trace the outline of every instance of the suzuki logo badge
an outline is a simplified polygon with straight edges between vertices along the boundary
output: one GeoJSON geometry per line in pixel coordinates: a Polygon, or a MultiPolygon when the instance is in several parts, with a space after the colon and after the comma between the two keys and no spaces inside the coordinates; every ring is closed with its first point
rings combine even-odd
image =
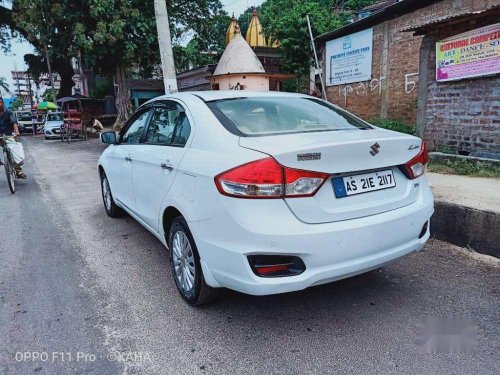
{"type": "Polygon", "coordinates": [[[370,154],[373,156],[374,156],[379,153],[380,144],[376,143],[372,145],[371,148],[370,154]]]}

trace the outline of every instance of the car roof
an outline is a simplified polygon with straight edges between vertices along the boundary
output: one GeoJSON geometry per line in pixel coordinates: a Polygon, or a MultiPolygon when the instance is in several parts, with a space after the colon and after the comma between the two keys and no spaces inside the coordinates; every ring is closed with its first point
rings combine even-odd
{"type": "Polygon", "coordinates": [[[182,100],[183,98],[196,96],[200,98],[205,101],[211,101],[225,99],[241,98],[252,97],[308,97],[307,95],[294,93],[280,92],[244,91],[234,90],[223,91],[217,90],[212,91],[198,91],[182,92],[164,95],[155,98],[150,101],[151,102],[159,100],[174,99],[178,99],[182,100]]]}

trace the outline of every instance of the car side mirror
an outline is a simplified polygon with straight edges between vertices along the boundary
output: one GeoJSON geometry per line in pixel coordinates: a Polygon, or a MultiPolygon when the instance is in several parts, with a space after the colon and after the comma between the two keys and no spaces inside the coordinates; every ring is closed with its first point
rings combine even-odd
{"type": "Polygon", "coordinates": [[[103,143],[108,144],[116,144],[117,139],[116,134],[114,131],[108,131],[100,134],[100,138],[103,143]]]}

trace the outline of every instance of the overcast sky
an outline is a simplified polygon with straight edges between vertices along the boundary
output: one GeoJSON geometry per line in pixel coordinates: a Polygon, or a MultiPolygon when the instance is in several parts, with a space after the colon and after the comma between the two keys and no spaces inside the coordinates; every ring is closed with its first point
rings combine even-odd
{"type": "MultiPolygon", "coordinates": [[[[11,70],[17,69],[22,70],[26,69],[23,57],[24,55],[33,51],[30,44],[26,42],[16,40],[12,40],[12,47],[10,53],[6,54],[0,51],[0,77],[5,77],[11,86],[11,90],[14,90],[13,82],[11,79],[11,70]]],[[[225,9],[231,16],[233,12],[237,18],[244,10],[250,6],[258,6],[265,0],[221,0],[222,3],[225,9]]]]}

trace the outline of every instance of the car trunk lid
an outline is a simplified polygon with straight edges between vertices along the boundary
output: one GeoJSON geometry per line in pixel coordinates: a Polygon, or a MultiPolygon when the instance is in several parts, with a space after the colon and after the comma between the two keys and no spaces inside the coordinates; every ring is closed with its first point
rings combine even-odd
{"type": "Polygon", "coordinates": [[[414,202],[418,198],[419,184],[414,180],[409,180],[397,167],[404,164],[419,153],[421,140],[412,136],[376,128],[367,130],[350,130],[304,133],[251,137],[240,137],[239,146],[265,153],[273,157],[284,166],[298,169],[328,173],[330,177],[313,197],[288,198],[284,200],[298,219],[307,223],[321,223],[352,219],[375,214],[399,208],[414,202]],[[333,179],[374,172],[377,173],[391,170],[396,186],[380,190],[342,197],[337,197],[333,185],[333,179]]]}

